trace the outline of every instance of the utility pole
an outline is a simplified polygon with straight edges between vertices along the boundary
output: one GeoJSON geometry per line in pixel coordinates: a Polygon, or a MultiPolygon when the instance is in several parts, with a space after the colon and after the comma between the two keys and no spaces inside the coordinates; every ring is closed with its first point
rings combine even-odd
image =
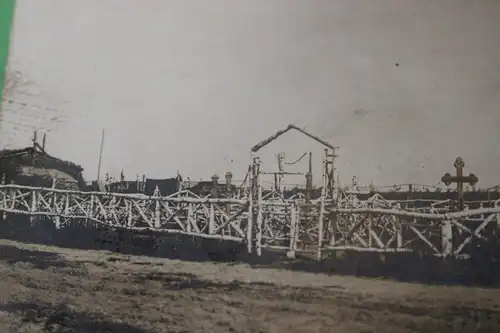
{"type": "Polygon", "coordinates": [[[100,173],[102,158],[103,149],[105,134],[104,128],[103,127],[102,132],[100,148],[99,158],[98,165],[97,176],[97,180],[100,180],[100,173]]]}
{"type": "Polygon", "coordinates": [[[45,153],[46,141],[46,132],[44,132],[42,144],[42,149],[45,153]]]}
{"type": "Polygon", "coordinates": [[[37,149],[37,131],[35,128],[32,140],[33,144],[32,149],[33,149],[32,154],[32,168],[33,166],[32,172],[34,172],[34,168],[36,163],[35,161],[37,149]]]}
{"type": "Polygon", "coordinates": [[[37,143],[37,130],[34,130],[33,138],[32,139],[33,147],[33,151],[37,150],[36,149],[37,143]]]}

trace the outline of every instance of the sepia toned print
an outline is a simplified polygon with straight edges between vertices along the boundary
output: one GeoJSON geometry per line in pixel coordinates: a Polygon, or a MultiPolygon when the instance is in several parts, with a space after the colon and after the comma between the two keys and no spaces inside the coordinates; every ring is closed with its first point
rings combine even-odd
{"type": "Polygon", "coordinates": [[[500,330],[500,182],[498,178],[500,112],[499,3],[492,1],[381,1],[376,4],[363,1],[220,1],[135,0],[70,2],[59,0],[17,1],[0,3],[0,56],[2,97],[0,119],[0,332],[9,332],[461,332],[494,332],[500,330]]]}

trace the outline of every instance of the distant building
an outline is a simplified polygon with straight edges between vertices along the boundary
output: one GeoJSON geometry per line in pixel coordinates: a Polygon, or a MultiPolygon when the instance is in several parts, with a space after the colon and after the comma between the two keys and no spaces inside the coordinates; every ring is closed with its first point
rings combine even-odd
{"type": "Polygon", "coordinates": [[[188,190],[202,197],[206,197],[208,196],[212,197],[217,198],[231,197],[237,190],[235,185],[231,184],[232,180],[232,175],[229,171],[225,176],[226,181],[221,183],[218,175],[213,175],[211,181],[200,181],[190,187],[186,188],[188,190]]]}
{"type": "Polygon", "coordinates": [[[143,193],[143,183],[139,181],[131,181],[123,180],[125,181],[120,181],[112,182],[108,184],[104,187],[106,187],[107,192],[118,193],[124,193],[128,194],[139,193],[143,193]]]}
{"type": "MultiPolygon", "coordinates": [[[[193,193],[198,195],[202,197],[208,197],[206,196],[215,197],[221,197],[221,198],[230,196],[228,194],[228,190],[226,184],[222,183],[214,184],[210,181],[200,181],[192,187],[186,189],[193,193]]],[[[230,185],[231,189],[230,192],[235,193],[237,189],[235,185],[230,185]]]]}
{"type": "Polygon", "coordinates": [[[7,149],[0,151],[0,173],[2,181],[7,184],[13,183],[20,185],[51,188],[54,184],[58,189],[87,190],[87,185],[82,176],[83,168],[71,162],[65,161],[50,155],[44,151],[33,147],[9,150],[7,149]]]}
{"type": "Polygon", "coordinates": [[[108,192],[117,193],[126,193],[130,194],[137,193],[144,194],[149,196],[153,195],[157,186],[161,196],[168,196],[175,193],[179,191],[183,179],[179,176],[174,178],[160,179],[151,179],[147,178],[143,181],[138,180],[134,181],[123,180],[109,183],[106,186],[108,192]]]}
{"type": "Polygon", "coordinates": [[[174,178],[162,179],[151,179],[147,178],[145,182],[144,193],[145,194],[150,196],[154,194],[155,189],[158,188],[161,196],[168,196],[173,194],[179,191],[181,187],[182,182],[182,178],[180,175],[174,178]]]}

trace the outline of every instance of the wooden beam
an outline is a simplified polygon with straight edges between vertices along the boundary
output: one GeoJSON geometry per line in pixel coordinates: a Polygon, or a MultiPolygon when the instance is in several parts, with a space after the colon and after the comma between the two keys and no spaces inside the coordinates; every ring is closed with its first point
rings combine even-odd
{"type": "Polygon", "coordinates": [[[287,132],[293,129],[303,134],[316,141],[333,150],[334,150],[339,147],[335,147],[329,143],[322,139],[292,124],[289,124],[285,129],[277,131],[276,133],[265,139],[260,142],[253,147],[252,147],[251,151],[255,153],[261,149],[287,132]]]}

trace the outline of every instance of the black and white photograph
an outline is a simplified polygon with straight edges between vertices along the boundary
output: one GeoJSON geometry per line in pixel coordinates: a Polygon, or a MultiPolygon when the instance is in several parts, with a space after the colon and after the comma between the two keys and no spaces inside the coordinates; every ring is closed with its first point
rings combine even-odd
{"type": "Polygon", "coordinates": [[[0,297],[0,333],[205,333],[500,333],[500,1],[496,0],[211,0],[0,0],[0,297]]]}

